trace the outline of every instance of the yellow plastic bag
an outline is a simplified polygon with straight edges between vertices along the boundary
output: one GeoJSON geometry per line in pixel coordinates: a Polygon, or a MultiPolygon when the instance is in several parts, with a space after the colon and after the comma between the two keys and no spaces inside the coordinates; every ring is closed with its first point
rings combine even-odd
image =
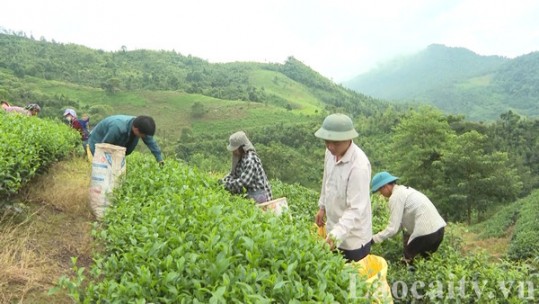
{"type": "Polygon", "coordinates": [[[313,225],[316,227],[317,235],[322,238],[325,239],[327,235],[327,234],[326,230],[325,225],[321,226],[319,226],[315,224],[313,225]]]}
{"type": "MultiPolygon", "coordinates": [[[[367,278],[367,285],[373,287],[373,294],[369,295],[373,303],[393,303],[390,286],[387,281],[387,272],[388,266],[386,260],[382,257],[370,254],[366,256],[366,257],[359,261],[350,263],[353,267],[357,269],[360,275],[367,278]]],[[[326,239],[327,233],[325,225],[319,226],[314,223],[314,229],[316,229],[316,234],[321,238],[326,239]]]]}
{"type": "Polygon", "coordinates": [[[370,297],[376,303],[393,303],[391,293],[391,289],[387,281],[387,270],[388,266],[386,260],[382,257],[370,254],[361,260],[356,262],[351,262],[351,265],[356,268],[361,276],[367,276],[367,285],[373,287],[370,297]]]}
{"type": "Polygon", "coordinates": [[[89,144],[87,144],[86,147],[86,151],[89,162],[92,163],[93,161],[93,156],[90,149],[89,144]]]}

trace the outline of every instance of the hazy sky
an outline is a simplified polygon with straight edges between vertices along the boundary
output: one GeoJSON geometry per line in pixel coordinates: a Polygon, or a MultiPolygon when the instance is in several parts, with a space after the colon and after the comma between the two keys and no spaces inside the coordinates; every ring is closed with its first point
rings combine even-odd
{"type": "Polygon", "coordinates": [[[192,55],[213,62],[248,61],[283,63],[288,56],[294,56],[315,70],[337,82],[347,80],[370,69],[385,61],[421,50],[434,43],[467,48],[481,55],[499,55],[511,58],[539,50],[539,0],[378,0],[374,1],[346,0],[194,0],[187,1],[141,0],[3,0],[0,6],[0,27],[33,35],[37,39],[43,37],[49,41],[81,44],[95,49],[118,50],[124,45],[130,50],[142,48],[174,50],[184,55],[192,55]]]}

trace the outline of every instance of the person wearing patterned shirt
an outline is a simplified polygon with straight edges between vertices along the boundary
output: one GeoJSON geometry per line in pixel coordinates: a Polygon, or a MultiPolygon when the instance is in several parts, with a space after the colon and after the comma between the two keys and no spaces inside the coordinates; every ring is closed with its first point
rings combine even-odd
{"type": "Polygon", "coordinates": [[[247,196],[259,203],[263,203],[272,200],[272,192],[265,172],[262,166],[261,161],[257,155],[254,147],[243,131],[238,131],[230,136],[227,149],[232,152],[232,167],[230,173],[224,177],[221,181],[226,189],[230,192],[236,194],[241,194],[246,192],[247,196]]]}
{"type": "Polygon", "coordinates": [[[418,254],[427,259],[431,253],[436,252],[444,237],[444,228],[447,224],[440,215],[436,208],[427,196],[420,192],[410,187],[396,184],[398,177],[393,176],[386,171],[377,173],[373,178],[371,192],[380,192],[384,197],[389,198],[390,219],[386,228],[373,236],[372,243],[380,243],[384,240],[393,236],[402,228],[403,230],[404,262],[410,263],[418,254]]]}

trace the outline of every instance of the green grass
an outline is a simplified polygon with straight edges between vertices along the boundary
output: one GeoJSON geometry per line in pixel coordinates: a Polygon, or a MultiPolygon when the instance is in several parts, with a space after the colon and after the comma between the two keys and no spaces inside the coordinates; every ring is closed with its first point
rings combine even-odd
{"type": "Polygon", "coordinates": [[[258,87],[263,87],[267,94],[273,94],[289,102],[294,110],[286,110],[280,105],[267,104],[234,100],[224,100],[197,94],[190,94],[180,91],[124,91],[113,94],[107,94],[103,89],[57,81],[53,81],[32,77],[25,77],[24,82],[25,89],[49,96],[62,96],[79,102],[83,106],[88,106],[101,104],[110,106],[113,110],[112,114],[141,115],[150,115],[156,120],[158,137],[174,142],[178,140],[183,128],[191,128],[196,132],[221,132],[228,133],[247,128],[260,127],[281,123],[302,123],[323,109],[323,104],[302,85],[276,72],[264,70],[258,70],[251,73],[251,81],[258,87]],[[196,102],[202,103],[206,111],[205,115],[200,118],[193,118],[191,114],[191,107],[196,102]]]}
{"type": "Polygon", "coordinates": [[[493,75],[490,74],[468,79],[464,82],[457,84],[457,87],[461,89],[468,89],[472,88],[485,87],[489,86],[492,80],[493,75]]]}
{"type": "Polygon", "coordinates": [[[273,94],[289,101],[290,104],[298,107],[302,113],[309,114],[314,114],[318,110],[323,107],[321,101],[311,94],[307,88],[277,72],[266,70],[255,70],[250,75],[252,82],[263,87],[268,94],[273,94]]]}
{"type": "Polygon", "coordinates": [[[287,124],[294,123],[302,123],[314,119],[315,115],[304,115],[299,111],[291,111],[264,105],[252,103],[245,103],[245,105],[233,107],[232,112],[222,113],[220,115],[229,115],[230,119],[215,119],[211,117],[192,122],[192,128],[195,133],[229,133],[249,128],[269,126],[281,123],[287,124]]]}
{"type": "Polygon", "coordinates": [[[78,101],[82,104],[87,104],[91,105],[96,104],[108,104],[112,106],[124,104],[138,105],[141,106],[145,104],[145,100],[140,97],[137,93],[132,91],[128,92],[119,92],[115,94],[108,94],[101,89],[92,87],[57,81],[48,81],[32,77],[28,77],[26,83],[31,90],[44,94],[53,96],[56,95],[60,96],[63,95],[72,99],[78,101]]]}

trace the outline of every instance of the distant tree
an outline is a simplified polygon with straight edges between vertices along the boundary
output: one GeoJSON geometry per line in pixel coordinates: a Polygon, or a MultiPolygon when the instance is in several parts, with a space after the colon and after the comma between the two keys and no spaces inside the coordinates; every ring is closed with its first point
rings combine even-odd
{"type": "Polygon", "coordinates": [[[110,94],[114,94],[119,91],[120,91],[120,79],[113,77],[114,78],[109,78],[106,82],[102,83],[101,87],[104,90],[108,93],[110,94]]]}
{"type": "Polygon", "coordinates": [[[487,137],[475,131],[470,131],[452,139],[451,143],[443,153],[441,163],[445,178],[443,183],[438,187],[437,195],[446,214],[450,215],[453,220],[465,220],[470,224],[475,213],[477,221],[481,220],[481,216],[489,208],[505,202],[510,202],[515,199],[523,186],[517,171],[509,161],[507,153],[498,152],[486,153],[485,148],[487,141],[487,137]]]}
{"type": "Polygon", "coordinates": [[[206,110],[203,104],[202,103],[197,101],[191,107],[191,116],[194,118],[200,118],[204,116],[206,112],[206,110]]]}
{"type": "Polygon", "coordinates": [[[518,171],[522,180],[526,180],[521,196],[525,196],[539,186],[539,131],[539,120],[531,120],[521,116],[511,111],[509,111],[500,115],[500,119],[490,126],[486,133],[489,136],[488,151],[498,151],[507,152],[512,162],[518,166],[518,171]]]}
{"type": "Polygon", "coordinates": [[[96,104],[88,108],[88,114],[90,117],[93,126],[94,125],[95,125],[100,121],[113,113],[113,109],[110,105],[96,104]]]}
{"type": "Polygon", "coordinates": [[[444,118],[441,112],[429,107],[423,107],[416,111],[412,111],[404,118],[400,122],[395,128],[390,147],[391,166],[390,171],[398,175],[411,186],[420,190],[428,194],[432,192],[434,188],[443,181],[443,172],[440,166],[443,151],[445,150],[450,138],[456,135],[444,118]]]}
{"type": "Polygon", "coordinates": [[[167,78],[167,87],[171,89],[176,90],[179,88],[180,81],[177,77],[173,75],[169,75],[167,78]]]}

